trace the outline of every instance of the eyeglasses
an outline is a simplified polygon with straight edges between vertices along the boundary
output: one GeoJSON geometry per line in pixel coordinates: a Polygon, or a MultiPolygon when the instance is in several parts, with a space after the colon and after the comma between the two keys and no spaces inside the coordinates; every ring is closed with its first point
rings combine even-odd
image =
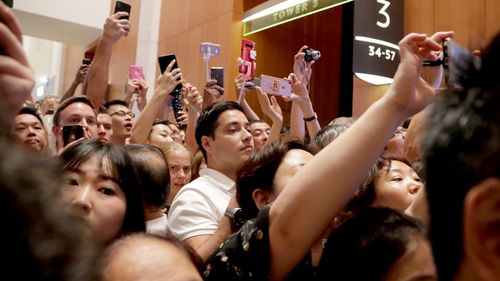
{"type": "Polygon", "coordinates": [[[121,117],[125,117],[127,115],[131,117],[132,118],[136,117],[134,116],[136,115],[132,112],[118,111],[116,112],[115,112],[111,114],[110,115],[110,116],[117,115],[121,117]]]}

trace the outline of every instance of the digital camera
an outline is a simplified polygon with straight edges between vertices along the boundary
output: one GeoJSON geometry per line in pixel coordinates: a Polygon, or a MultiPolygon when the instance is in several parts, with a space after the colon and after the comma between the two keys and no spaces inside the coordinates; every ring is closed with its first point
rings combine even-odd
{"type": "Polygon", "coordinates": [[[320,51],[312,49],[313,48],[306,48],[302,50],[305,54],[304,59],[306,62],[314,61],[318,61],[320,59],[321,55],[320,51]]]}

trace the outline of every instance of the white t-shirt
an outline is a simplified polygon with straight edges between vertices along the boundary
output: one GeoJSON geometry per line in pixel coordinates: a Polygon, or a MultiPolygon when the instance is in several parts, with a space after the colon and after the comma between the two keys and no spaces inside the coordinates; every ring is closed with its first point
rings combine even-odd
{"type": "Polygon", "coordinates": [[[181,240],[200,235],[210,235],[214,233],[218,227],[219,221],[223,216],[228,205],[235,185],[234,181],[223,174],[213,169],[207,168],[200,171],[200,177],[181,188],[173,201],[168,214],[168,220],[169,230],[171,234],[181,240]]]}
{"type": "Polygon", "coordinates": [[[146,232],[149,233],[156,234],[161,236],[165,236],[168,232],[168,222],[167,215],[163,214],[161,217],[144,222],[146,223],[146,232]]]}

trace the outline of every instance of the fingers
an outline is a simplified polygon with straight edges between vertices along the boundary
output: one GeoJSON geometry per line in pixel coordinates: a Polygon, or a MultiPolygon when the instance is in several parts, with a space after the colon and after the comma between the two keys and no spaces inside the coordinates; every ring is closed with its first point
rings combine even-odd
{"type": "Polygon", "coordinates": [[[444,39],[449,38],[453,38],[454,34],[454,32],[452,31],[439,31],[441,32],[437,32],[431,36],[431,39],[434,41],[439,43],[443,41],[444,39]]]}
{"type": "Polygon", "coordinates": [[[171,72],[172,68],[175,63],[176,60],[174,58],[167,67],[164,73],[168,73],[171,72]]]}
{"type": "Polygon", "coordinates": [[[24,65],[23,65],[18,61],[10,57],[6,56],[0,55],[0,75],[10,75],[25,79],[29,79],[33,80],[33,71],[28,67],[24,65]]]}
{"type": "Polygon", "coordinates": [[[23,65],[28,66],[29,64],[23,49],[21,43],[16,36],[4,23],[0,23],[0,49],[4,51],[2,53],[18,61],[23,65]]]}
{"type": "MultiPolygon", "coordinates": [[[[114,19],[118,20],[122,17],[126,17],[130,14],[124,11],[120,11],[116,13],[111,16],[114,19]]],[[[122,19],[124,20],[128,22],[128,20],[126,19],[122,19]]]]}
{"type": "Polygon", "coordinates": [[[22,33],[19,22],[12,12],[10,8],[6,6],[3,2],[0,2],[0,22],[7,26],[7,27],[15,36],[20,43],[22,43],[22,33]]]}

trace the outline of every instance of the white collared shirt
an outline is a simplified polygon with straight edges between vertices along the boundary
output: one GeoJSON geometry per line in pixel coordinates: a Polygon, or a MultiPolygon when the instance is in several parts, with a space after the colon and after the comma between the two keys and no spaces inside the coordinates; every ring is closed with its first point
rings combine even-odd
{"type": "Polygon", "coordinates": [[[200,177],[189,183],[180,189],[173,201],[168,214],[168,224],[170,233],[181,240],[200,235],[210,235],[214,233],[218,227],[219,221],[223,217],[230,200],[232,192],[235,186],[235,182],[223,174],[213,169],[207,168],[200,171],[200,177]]]}

